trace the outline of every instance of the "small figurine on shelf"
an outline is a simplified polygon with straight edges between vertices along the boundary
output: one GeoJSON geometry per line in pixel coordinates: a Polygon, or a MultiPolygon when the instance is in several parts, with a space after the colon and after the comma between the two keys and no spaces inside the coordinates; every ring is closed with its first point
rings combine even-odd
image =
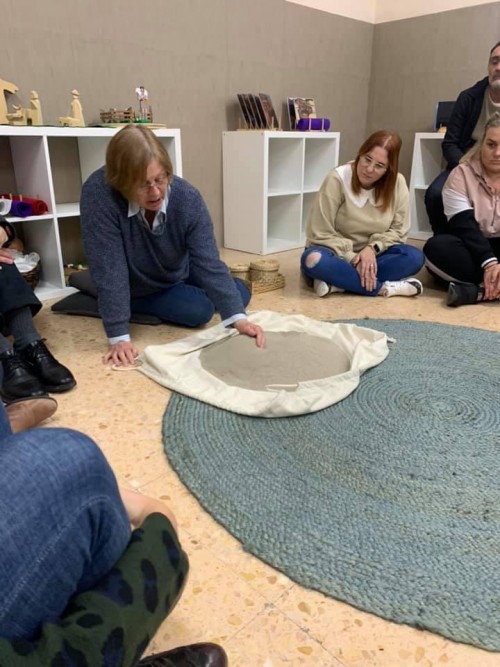
{"type": "Polygon", "coordinates": [[[150,119],[150,108],[148,104],[148,92],[143,85],[136,87],[135,91],[137,98],[139,102],[139,119],[144,122],[148,122],[150,119]]]}
{"type": "Polygon", "coordinates": [[[85,122],[84,120],[82,107],[79,99],[80,95],[77,89],[71,91],[72,96],[71,109],[71,115],[66,117],[59,117],[59,124],[64,126],[79,127],[85,127],[85,122]]]}
{"type": "Polygon", "coordinates": [[[43,125],[43,119],[42,114],[41,105],[38,94],[34,89],[30,93],[30,103],[29,118],[31,121],[31,125],[38,126],[43,125]]]}
{"type": "Polygon", "coordinates": [[[9,125],[43,125],[42,114],[42,108],[36,90],[32,90],[30,94],[30,108],[26,109],[13,104],[12,107],[15,110],[6,115],[9,125]]]}
{"type": "Polygon", "coordinates": [[[31,91],[30,96],[30,108],[24,108],[13,104],[13,111],[6,114],[7,121],[11,125],[33,125],[38,126],[43,124],[40,100],[36,91],[31,91]]]}
{"type": "Polygon", "coordinates": [[[16,85],[5,80],[0,79],[0,124],[8,124],[9,121],[7,117],[8,110],[7,105],[5,93],[13,94],[19,91],[16,85]]]}
{"type": "Polygon", "coordinates": [[[149,98],[148,91],[142,85],[135,88],[135,93],[139,102],[139,111],[134,111],[131,106],[125,109],[109,108],[108,110],[100,109],[100,116],[101,122],[112,127],[119,127],[126,124],[132,123],[143,124],[147,124],[150,129],[166,128],[165,124],[153,123],[153,115],[151,106],[148,104],[149,98]]]}
{"type": "Polygon", "coordinates": [[[27,125],[26,114],[26,110],[17,105],[13,105],[13,111],[6,114],[6,117],[9,125],[27,125]]]}
{"type": "Polygon", "coordinates": [[[32,125],[41,125],[43,124],[40,100],[36,91],[31,91],[30,96],[30,108],[26,108],[13,104],[13,112],[5,112],[5,122],[11,125],[19,126],[32,125]]]}

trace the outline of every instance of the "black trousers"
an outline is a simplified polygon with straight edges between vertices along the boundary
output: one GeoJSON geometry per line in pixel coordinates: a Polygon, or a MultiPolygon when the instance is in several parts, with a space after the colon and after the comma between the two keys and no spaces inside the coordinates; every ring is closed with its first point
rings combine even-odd
{"type": "Polygon", "coordinates": [[[447,232],[448,226],[447,218],[444,213],[442,194],[442,190],[450,171],[446,170],[439,174],[429,186],[425,194],[425,205],[430,224],[434,234],[436,235],[447,232]]]}
{"type": "MultiPolygon", "coordinates": [[[[460,238],[451,234],[442,233],[429,239],[424,246],[423,251],[426,258],[426,267],[437,276],[446,280],[455,280],[459,282],[466,282],[480,284],[483,279],[483,270],[460,238]]],[[[500,261],[500,238],[488,239],[493,252],[500,261]]]]}
{"type": "Polygon", "coordinates": [[[24,306],[29,306],[33,316],[41,309],[42,305],[31,288],[21,275],[15,264],[10,264],[0,263],[0,315],[4,316],[11,311],[18,309],[24,306]]]}

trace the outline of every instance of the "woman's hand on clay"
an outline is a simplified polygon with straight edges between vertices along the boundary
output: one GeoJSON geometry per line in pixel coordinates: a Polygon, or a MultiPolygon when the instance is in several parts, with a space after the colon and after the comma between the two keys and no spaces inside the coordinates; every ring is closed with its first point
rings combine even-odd
{"type": "Polygon", "coordinates": [[[233,323],[234,328],[241,334],[256,338],[256,346],[262,349],[265,345],[265,336],[264,332],[260,326],[252,323],[246,319],[242,319],[237,321],[233,323]]]}
{"type": "Polygon", "coordinates": [[[377,270],[376,255],[374,249],[370,246],[365,246],[352,261],[352,265],[355,267],[359,274],[362,287],[368,291],[372,291],[375,289],[377,280],[377,270]]]}
{"type": "Polygon", "coordinates": [[[108,352],[103,356],[102,360],[104,364],[111,362],[117,366],[126,366],[135,365],[138,354],[137,350],[131,341],[122,341],[109,346],[108,352]]]}

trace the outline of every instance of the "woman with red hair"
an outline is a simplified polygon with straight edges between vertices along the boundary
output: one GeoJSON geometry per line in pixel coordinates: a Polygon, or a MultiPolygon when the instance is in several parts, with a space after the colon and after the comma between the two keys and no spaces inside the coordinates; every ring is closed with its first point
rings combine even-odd
{"type": "Polygon", "coordinates": [[[408,278],[419,271],[425,260],[420,250],[405,243],[409,227],[409,193],[404,177],[397,171],[401,140],[398,134],[382,130],[371,134],[361,146],[354,161],[337,167],[327,174],[313,204],[308,219],[306,248],[301,258],[301,271],[313,284],[315,293],[321,297],[333,292],[345,291],[367,296],[416,296],[422,293],[422,284],[416,278],[408,278]]]}

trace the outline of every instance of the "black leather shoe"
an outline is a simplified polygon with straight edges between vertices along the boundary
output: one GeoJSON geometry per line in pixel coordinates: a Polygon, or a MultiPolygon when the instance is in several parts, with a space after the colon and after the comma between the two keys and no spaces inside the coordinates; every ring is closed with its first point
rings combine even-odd
{"type": "Polygon", "coordinates": [[[68,391],[76,385],[76,381],[70,370],[58,362],[48,349],[43,339],[34,342],[23,348],[18,353],[29,366],[31,370],[39,379],[45,391],[58,393],[68,391]]]}
{"type": "Polygon", "coordinates": [[[13,350],[9,350],[0,354],[0,358],[3,368],[3,382],[0,391],[2,396],[5,400],[10,401],[21,398],[38,397],[47,395],[39,379],[34,373],[29,364],[17,353],[13,350]]]}
{"type": "Polygon", "coordinates": [[[450,307],[456,307],[464,305],[474,304],[481,300],[483,296],[483,290],[476,285],[471,283],[458,283],[450,282],[448,289],[447,300],[447,305],[450,307]]]}
{"type": "Polygon", "coordinates": [[[222,647],[211,643],[200,643],[178,648],[147,657],[139,662],[139,666],[156,667],[227,667],[228,663],[226,654],[222,647]]]}

